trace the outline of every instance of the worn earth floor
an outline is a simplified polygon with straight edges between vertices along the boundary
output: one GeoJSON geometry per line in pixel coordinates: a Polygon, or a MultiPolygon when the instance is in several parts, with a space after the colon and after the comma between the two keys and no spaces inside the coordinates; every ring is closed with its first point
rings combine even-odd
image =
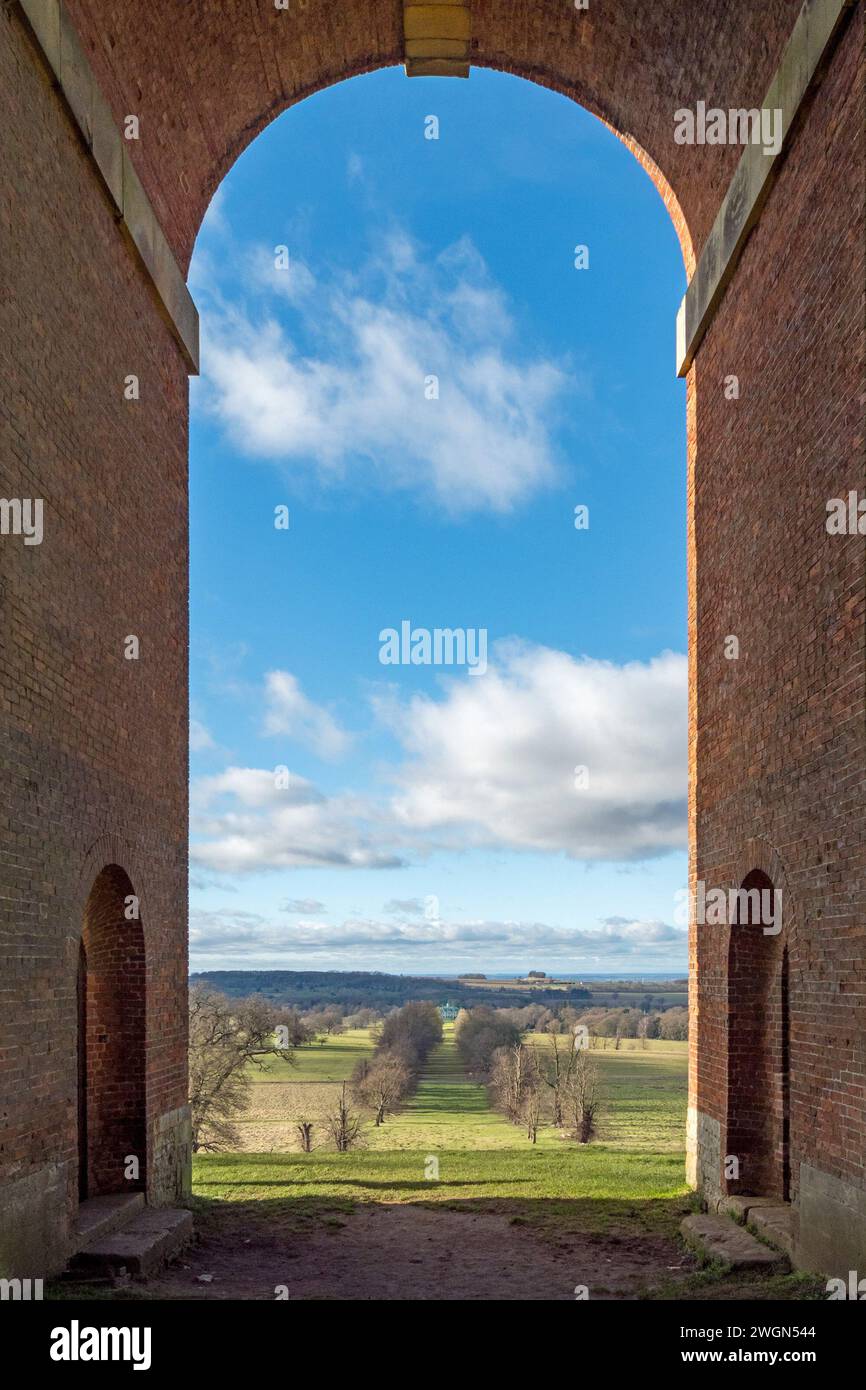
{"type": "MultiPolygon", "coordinates": [[[[607,1203],[604,1229],[593,1228],[593,1200],[569,1197],[550,1185],[559,1222],[537,1220],[545,1202],[536,1193],[522,1201],[513,1175],[501,1173],[500,1144],[515,1145],[515,1129],[490,1110],[486,1091],[466,1078],[449,1034],[433,1055],[406,1110],[387,1126],[386,1142],[403,1167],[391,1173],[388,1153],[362,1153],[348,1176],[317,1167],[318,1186],[308,1187],[309,1176],[282,1156],[240,1154],[201,1173],[195,1211],[196,1243],[172,1265],[144,1286],[127,1283],[93,1288],[84,1296],[180,1300],[521,1301],[747,1298],[816,1296],[793,1278],[727,1277],[719,1271],[703,1271],[674,1234],[684,1207],[681,1199],[670,1199],[678,1210],[661,1231],[640,1227],[651,1203],[607,1203]],[[466,1153],[466,1160],[490,1160],[484,1174],[453,1179],[432,1202],[421,1162],[430,1151],[450,1162],[462,1143],[491,1153],[466,1153]],[[410,1178],[405,1160],[415,1157],[417,1172],[410,1178]],[[411,1200],[423,1188],[427,1200],[411,1200]],[[489,1209],[476,1209],[484,1197],[489,1209]],[[405,1200],[389,1200],[400,1191],[405,1200]]],[[[557,1152],[534,1152],[531,1162],[548,1167],[557,1152]]],[[[76,1298],[76,1289],[66,1284],[54,1296],[76,1298]]],[[[645,1085],[641,1092],[645,1106],[654,1094],[645,1085]]]]}
{"type": "Polygon", "coordinates": [[[305,1300],[575,1300],[577,1286],[585,1286],[591,1299],[626,1299],[639,1297],[645,1285],[687,1277],[697,1266],[677,1244],[662,1237],[569,1236],[557,1241],[514,1226],[507,1217],[436,1210],[404,1204],[372,1203],[310,1232],[279,1236],[258,1232],[239,1239],[237,1234],[207,1233],[188,1254],[147,1287],[149,1295],[161,1298],[273,1299],[279,1296],[305,1300]]]}

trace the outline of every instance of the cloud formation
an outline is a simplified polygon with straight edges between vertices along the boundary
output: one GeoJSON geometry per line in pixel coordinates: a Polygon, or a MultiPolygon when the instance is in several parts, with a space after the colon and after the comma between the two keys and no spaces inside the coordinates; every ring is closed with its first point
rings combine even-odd
{"type": "MultiPolygon", "coordinates": [[[[393,736],[403,756],[391,767],[392,795],[323,794],[311,781],[284,770],[233,767],[193,783],[193,861],[214,871],[234,872],[315,865],[358,868],[397,867],[439,850],[470,850],[477,847],[546,852],[584,861],[640,861],[683,848],[686,843],[687,658],[675,653],[619,666],[513,640],[499,645],[485,677],[447,679],[440,699],[422,693],[402,701],[389,686],[373,696],[377,717],[393,736]]],[[[329,742],[336,734],[313,724],[314,736],[329,742]]],[[[385,910],[410,910],[398,902],[385,910]]]]}
{"type": "Polygon", "coordinates": [[[398,790],[393,803],[394,818],[406,831],[471,844],[557,852],[585,860],[637,860],[683,848],[686,842],[687,668],[685,656],[667,652],[647,663],[634,662],[619,666],[513,640],[497,646],[495,659],[484,678],[447,681],[444,699],[418,694],[403,703],[390,692],[377,698],[378,715],[399,740],[407,757],[393,774],[398,790]]]}
{"type": "Polygon", "coordinates": [[[305,471],[326,482],[354,478],[382,487],[425,491],[448,512],[507,511],[554,478],[552,418],[565,389],[584,389],[558,361],[522,351],[506,296],[492,281],[482,258],[467,239],[428,259],[405,236],[393,236],[380,260],[322,283],[301,263],[278,271],[269,252],[257,256],[247,282],[252,296],[266,294],[266,307],[213,307],[206,316],[203,347],[204,407],[221,422],[239,451],[305,471]],[[299,331],[290,332],[281,313],[296,313],[299,331]]]}
{"type": "Polygon", "coordinates": [[[571,973],[596,966],[600,956],[625,963],[634,958],[685,963],[687,931],[658,921],[643,922],[620,919],[616,927],[609,920],[587,929],[561,928],[538,922],[514,921],[383,921],[372,918],[353,918],[338,923],[304,922],[279,924],[258,913],[192,910],[191,917],[191,952],[199,965],[213,958],[235,959],[249,966],[255,961],[270,962],[329,960],[368,969],[373,964],[401,962],[405,970],[434,967],[446,972],[455,960],[483,963],[495,952],[497,960],[522,964],[555,964],[571,973]]]}
{"type": "Polygon", "coordinates": [[[216,872],[241,874],[266,869],[307,867],[374,868],[400,868],[406,860],[386,845],[382,829],[373,827],[379,813],[372,804],[351,795],[327,797],[305,778],[282,770],[231,767],[221,774],[196,780],[191,787],[191,829],[190,860],[216,872]]]}
{"type": "Polygon", "coordinates": [[[273,670],[265,676],[265,710],[264,729],[266,734],[287,736],[310,747],[320,757],[327,760],[335,760],[346,754],[352,738],[337,722],[329,711],[317,705],[305,696],[296,677],[287,671],[273,670]]]}

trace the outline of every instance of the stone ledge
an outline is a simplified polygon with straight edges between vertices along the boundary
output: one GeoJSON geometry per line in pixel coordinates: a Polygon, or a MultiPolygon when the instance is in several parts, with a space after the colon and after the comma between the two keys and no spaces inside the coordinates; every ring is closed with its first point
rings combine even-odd
{"type": "Polygon", "coordinates": [[[115,1275],[124,1272],[136,1280],[147,1280],[192,1242],[194,1234],[192,1213],[188,1211],[163,1208],[146,1208],[121,1229],[97,1237],[77,1251],[70,1265],[70,1273],[85,1275],[115,1275]]]}
{"type": "Polygon", "coordinates": [[[138,255],[154,287],[162,311],[192,375],[199,372],[199,323],[197,310],[151,204],[133,168],[126,143],[101,92],[62,0],[17,0],[21,10],[88,149],[117,214],[118,221],[138,255]]]}
{"type": "Polygon", "coordinates": [[[756,224],[786,150],[786,145],[798,111],[821,68],[823,59],[855,0],[804,0],[779,66],[764,99],[761,109],[782,110],[783,136],[778,154],[765,155],[760,145],[746,144],[677,315],[676,340],[677,375],[683,377],[688,373],[704,335],[733,276],[749,234],[756,224]]]}
{"type": "Polygon", "coordinates": [[[754,1210],[765,1207],[779,1207],[778,1199],[737,1194],[721,1196],[712,1208],[721,1215],[727,1215],[741,1225],[747,1225],[750,1219],[750,1213],[754,1210]]]}
{"type": "Polygon", "coordinates": [[[790,1205],[775,1204],[750,1208],[747,1220],[748,1227],[764,1240],[768,1242],[792,1258],[794,1250],[793,1215],[790,1205]]]}

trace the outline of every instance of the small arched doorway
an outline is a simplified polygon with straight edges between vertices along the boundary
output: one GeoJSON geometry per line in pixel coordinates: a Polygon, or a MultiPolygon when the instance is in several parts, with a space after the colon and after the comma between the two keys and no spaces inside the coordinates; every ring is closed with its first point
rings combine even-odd
{"type": "Polygon", "coordinates": [[[790,1195],[789,1127],[790,1123],[789,1073],[790,1061],[789,961],[782,926],[782,896],[765,872],[756,869],[747,875],[735,896],[731,916],[728,968],[727,1126],[723,1170],[723,1188],[726,1192],[770,1196],[786,1202],[790,1195]]]}
{"type": "Polygon", "coordinates": [[[109,864],[95,878],[85,908],[78,963],[78,1181],[79,1199],[144,1189],[146,1177],[146,989],[144,935],[134,888],[122,867],[109,864]]]}

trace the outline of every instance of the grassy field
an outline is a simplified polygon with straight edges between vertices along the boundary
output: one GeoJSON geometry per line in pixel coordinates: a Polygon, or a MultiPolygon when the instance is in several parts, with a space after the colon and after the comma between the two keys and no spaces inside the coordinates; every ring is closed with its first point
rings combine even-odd
{"type": "MultiPolygon", "coordinates": [[[[687,1044],[650,1040],[644,1050],[636,1041],[626,1040],[618,1051],[597,1049],[591,1054],[598,1067],[602,1102],[598,1138],[613,1149],[682,1153],[685,1129],[687,1044]]],[[[444,1043],[430,1058],[416,1090],[403,1112],[378,1129],[368,1126],[364,1147],[377,1151],[443,1150],[466,1151],[532,1148],[521,1130],[490,1109],[485,1088],[470,1081],[463,1071],[453,1040],[453,1025],[446,1025],[444,1043]]],[[[328,1039],[325,1045],[298,1049],[292,1066],[277,1058],[268,1058],[263,1071],[251,1068],[251,1105],[240,1124],[243,1152],[287,1153],[298,1149],[294,1118],[322,1109],[342,1081],[348,1078],[358,1058],[372,1054],[373,1042],[368,1030],[353,1030],[328,1039]]],[[[540,1130],[536,1148],[560,1150],[567,1141],[548,1125],[540,1130]]],[[[550,1045],[546,1035],[529,1035],[527,1041],[541,1051],[550,1045]]]]}
{"type": "MultiPolygon", "coordinates": [[[[535,1145],[489,1106],[486,1089],[466,1078],[449,1027],[403,1111],[378,1129],[368,1124],[363,1147],[341,1155],[321,1146],[308,1155],[297,1151],[293,1119],[329,1097],[373,1045],[369,1033],[358,1031],[327,1040],[326,1046],[300,1049],[291,1068],[277,1058],[253,1073],[253,1109],[243,1124],[244,1151],[195,1157],[193,1187],[199,1246],[153,1296],[203,1298],[201,1279],[216,1279],[224,1297],[269,1298],[288,1276],[299,1297],[426,1298],[442,1273],[443,1252],[469,1241],[475,1274],[453,1297],[537,1297],[539,1287],[571,1292],[576,1268],[590,1279],[595,1293],[670,1299],[819,1297],[821,1292],[798,1276],[728,1276],[720,1269],[697,1270],[677,1241],[678,1224],[693,1203],[684,1181],[686,1046],[674,1043],[592,1052],[599,1069],[603,1107],[598,1140],[581,1147],[548,1125],[535,1145]],[[515,1275],[522,1279],[523,1295],[513,1293],[515,1275]]],[[[549,1038],[540,1034],[527,1040],[535,1047],[549,1047],[549,1038]]],[[[458,1281],[465,1264],[455,1262],[458,1281]]]]}
{"type": "MultiPolygon", "coordinates": [[[[416,1091],[402,1111],[378,1129],[369,1124],[362,1147],[344,1156],[320,1148],[309,1155],[298,1152],[292,1116],[322,1104],[373,1045],[369,1033],[359,1030],[329,1039],[324,1047],[298,1049],[295,1067],[271,1058],[263,1075],[253,1071],[253,1106],[242,1126],[244,1153],[199,1157],[195,1164],[195,1190],[199,1197],[255,1205],[258,1212],[271,1209],[284,1230],[339,1218],[360,1203],[388,1201],[508,1214],[514,1223],[561,1231],[673,1231],[686,1208],[683,1143],[686,1097],[686,1045],[674,1043],[653,1043],[645,1050],[593,1051],[599,1067],[603,1104],[599,1142],[578,1147],[548,1125],[535,1145],[489,1106],[486,1089],[466,1078],[448,1025],[442,1045],[431,1054],[416,1091]]],[[[541,1049],[550,1045],[545,1035],[531,1035],[527,1041],[541,1049]]]]}
{"type": "Polygon", "coordinates": [[[351,1212],[359,1203],[382,1202],[443,1206],[449,1209],[506,1214],[514,1223],[563,1233],[657,1231],[672,1235],[688,1206],[683,1179],[683,1162],[680,1154],[631,1153],[600,1144],[582,1148],[562,1146],[557,1150],[534,1147],[467,1151],[443,1149],[363,1150],[347,1154],[229,1154],[198,1157],[194,1164],[194,1191],[199,1198],[255,1205],[259,1216],[278,1218],[282,1229],[298,1229],[351,1212]],[[438,1160],[438,1181],[428,1177],[430,1156],[438,1160]]]}
{"type": "MultiPolygon", "coordinates": [[[[365,1029],[327,1039],[326,1045],[298,1049],[292,1067],[277,1058],[267,1060],[264,1072],[252,1069],[252,1106],[241,1124],[243,1153],[198,1157],[195,1166],[195,1190],[199,1197],[270,1206],[291,1226],[338,1218],[359,1203],[389,1201],[508,1213],[516,1223],[566,1231],[657,1230],[672,1233],[685,1208],[684,1151],[687,1045],[652,1041],[647,1048],[592,1050],[599,1070],[602,1107],[598,1142],[580,1147],[547,1125],[532,1146],[523,1131],[490,1108],[486,1088],[471,1081],[464,1072],[453,1039],[453,1025],[446,1025],[444,1043],[431,1054],[416,1090],[401,1113],[378,1128],[368,1124],[362,1147],[344,1156],[319,1148],[310,1155],[299,1153],[293,1119],[302,1112],[312,1113],[325,1104],[362,1056],[371,1054],[374,1041],[365,1029]],[[439,1181],[429,1178],[431,1157],[438,1162],[439,1181]]],[[[546,1035],[530,1035],[526,1041],[540,1050],[550,1045],[546,1035]]]]}
{"type": "Polygon", "coordinates": [[[373,1045],[369,1030],[358,1029],[328,1037],[323,1045],[317,1043],[297,1049],[293,1056],[293,1066],[278,1057],[264,1058],[263,1067],[251,1066],[249,1074],[255,1084],[280,1084],[339,1083],[349,1077],[356,1063],[361,1057],[370,1055],[373,1045]]]}

